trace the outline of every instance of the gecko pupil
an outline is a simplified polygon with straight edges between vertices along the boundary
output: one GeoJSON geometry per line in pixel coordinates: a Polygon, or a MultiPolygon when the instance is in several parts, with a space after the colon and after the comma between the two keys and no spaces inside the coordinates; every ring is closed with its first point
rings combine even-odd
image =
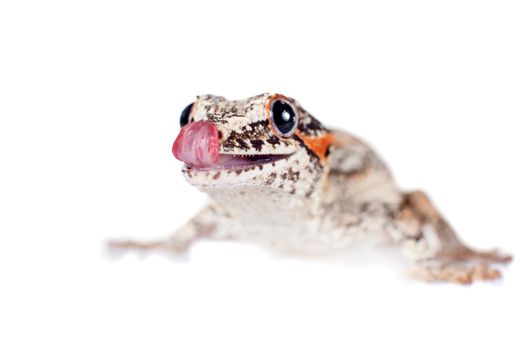
{"type": "Polygon", "coordinates": [[[296,116],[294,111],[291,105],[286,102],[281,100],[278,100],[273,103],[272,110],[272,116],[274,125],[277,130],[284,136],[290,136],[297,124],[296,121],[296,116]]]}
{"type": "Polygon", "coordinates": [[[181,114],[180,119],[180,126],[183,127],[189,123],[190,115],[193,105],[193,103],[192,103],[187,106],[184,109],[181,114]]]}

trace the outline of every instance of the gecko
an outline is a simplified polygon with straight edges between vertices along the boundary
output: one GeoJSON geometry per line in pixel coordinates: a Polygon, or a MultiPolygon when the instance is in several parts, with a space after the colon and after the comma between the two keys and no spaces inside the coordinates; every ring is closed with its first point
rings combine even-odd
{"type": "Polygon", "coordinates": [[[114,249],[162,250],[177,254],[184,252],[198,239],[235,240],[259,244],[286,252],[312,254],[345,250],[360,240],[380,236],[399,249],[411,265],[411,275],[426,281],[438,281],[468,284],[480,280],[496,280],[502,276],[497,264],[510,262],[512,257],[496,249],[484,251],[476,250],[463,243],[426,194],[421,191],[405,191],[399,188],[385,163],[372,148],[355,136],[340,130],[327,128],[302,107],[298,101],[285,95],[265,93],[242,100],[230,100],[216,95],[201,95],[183,110],[180,117],[181,128],[172,148],[175,158],[183,162],[182,173],[189,183],[210,196],[210,203],[195,216],[168,238],[150,242],[120,240],[109,242],[114,249]]]}

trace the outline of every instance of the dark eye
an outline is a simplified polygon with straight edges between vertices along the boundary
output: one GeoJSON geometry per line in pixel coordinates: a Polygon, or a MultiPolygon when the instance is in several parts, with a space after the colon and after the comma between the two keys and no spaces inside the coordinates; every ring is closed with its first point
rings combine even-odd
{"type": "Polygon", "coordinates": [[[192,103],[185,107],[181,114],[180,119],[180,124],[181,128],[188,124],[189,123],[191,111],[192,111],[193,103],[192,103]]]}
{"type": "Polygon", "coordinates": [[[271,116],[273,124],[275,128],[282,136],[287,137],[291,136],[297,127],[297,117],[293,108],[288,102],[281,100],[275,100],[272,105],[271,112],[271,116]]]}

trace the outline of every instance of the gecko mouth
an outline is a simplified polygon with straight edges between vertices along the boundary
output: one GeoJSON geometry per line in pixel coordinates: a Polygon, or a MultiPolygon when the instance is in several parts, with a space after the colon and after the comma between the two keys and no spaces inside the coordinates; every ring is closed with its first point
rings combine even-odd
{"type": "Polygon", "coordinates": [[[251,154],[219,154],[217,160],[214,164],[210,164],[206,166],[198,166],[185,163],[186,169],[199,171],[218,170],[234,170],[254,168],[260,165],[272,163],[288,158],[295,153],[291,153],[289,154],[259,154],[255,155],[251,154]]]}
{"type": "Polygon", "coordinates": [[[245,169],[262,166],[264,164],[276,162],[289,157],[294,153],[282,154],[238,154],[220,153],[221,144],[218,130],[214,122],[208,121],[196,121],[184,126],[181,130],[174,143],[172,149],[175,158],[185,163],[185,169],[198,171],[217,170],[232,170],[245,169]]]}

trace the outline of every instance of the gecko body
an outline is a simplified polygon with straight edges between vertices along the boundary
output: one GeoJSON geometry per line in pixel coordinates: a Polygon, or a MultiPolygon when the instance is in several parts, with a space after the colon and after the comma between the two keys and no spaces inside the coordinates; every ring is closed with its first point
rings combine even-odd
{"type": "Polygon", "coordinates": [[[387,166],[368,145],[348,133],[326,128],[295,100],[280,94],[266,93],[243,100],[228,100],[222,97],[210,95],[201,95],[181,113],[181,130],[173,146],[174,157],[184,162],[182,173],[192,185],[211,196],[210,204],[168,239],[149,243],[126,241],[111,242],[115,248],[162,249],[177,253],[186,249],[200,237],[248,241],[285,251],[300,252],[309,254],[346,249],[360,239],[375,237],[385,238],[400,248],[404,256],[414,264],[415,275],[429,281],[438,280],[462,283],[500,278],[500,273],[492,264],[511,261],[511,256],[495,251],[477,251],[467,246],[457,238],[456,234],[423,192],[405,192],[397,186],[387,166]]]}

